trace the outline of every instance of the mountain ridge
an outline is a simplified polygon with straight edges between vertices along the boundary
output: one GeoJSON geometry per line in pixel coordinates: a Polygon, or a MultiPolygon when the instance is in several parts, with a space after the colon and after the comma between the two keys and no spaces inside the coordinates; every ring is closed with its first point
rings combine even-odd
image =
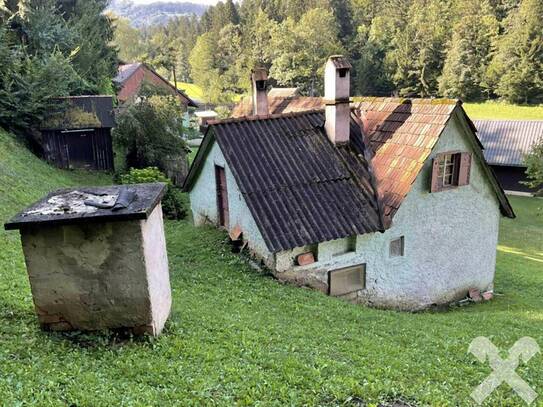
{"type": "Polygon", "coordinates": [[[113,0],[108,7],[107,11],[111,12],[117,16],[125,18],[129,20],[134,27],[144,27],[154,25],[165,25],[171,19],[180,16],[193,14],[199,16],[201,16],[209,6],[190,2],[178,2],[158,1],[147,4],[136,4],[130,0],[113,0]]]}

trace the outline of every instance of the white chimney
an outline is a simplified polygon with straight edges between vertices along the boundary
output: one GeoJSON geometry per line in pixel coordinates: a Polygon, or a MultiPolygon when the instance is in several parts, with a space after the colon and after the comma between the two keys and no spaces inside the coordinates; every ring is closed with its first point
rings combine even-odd
{"type": "Polygon", "coordinates": [[[325,67],[325,130],[330,140],[335,144],[348,143],[350,134],[350,70],[352,67],[347,58],[339,55],[329,57],[325,67]]]}
{"type": "Polygon", "coordinates": [[[252,70],[251,78],[252,82],[252,91],[253,113],[255,115],[268,115],[269,113],[267,91],[267,86],[268,76],[266,68],[256,68],[252,70]]]}

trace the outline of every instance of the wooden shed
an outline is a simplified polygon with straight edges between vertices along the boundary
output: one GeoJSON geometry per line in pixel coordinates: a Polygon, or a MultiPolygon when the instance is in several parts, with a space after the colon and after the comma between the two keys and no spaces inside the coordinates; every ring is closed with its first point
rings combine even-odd
{"type": "Polygon", "coordinates": [[[114,127],[113,101],[111,96],[76,96],[56,99],[52,110],[41,125],[42,143],[45,159],[52,164],[60,168],[71,169],[82,169],[112,171],[114,167],[111,132],[112,127],[114,127]]]}
{"type": "Polygon", "coordinates": [[[488,163],[493,169],[502,186],[506,191],[514,193],[534,193],[538,189],[531,188],[524,184],[528,179],[526,173],[527,166],[525,162],[525,157],[539,141],[543,139],[543,120],[479,120],[474,122],[477,129],[477,134],[484,147],[484,154],[488,163]]]}

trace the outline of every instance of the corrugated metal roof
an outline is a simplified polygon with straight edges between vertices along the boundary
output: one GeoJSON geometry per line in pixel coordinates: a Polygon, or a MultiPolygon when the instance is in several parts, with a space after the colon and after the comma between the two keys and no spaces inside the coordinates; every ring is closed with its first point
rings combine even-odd
{"type": "Polygon", "coordinates": [[[351,132],[354,142],[347,146],[334,146],[329,140],[323,127],[324,121],[324,112],[306,112],[276,117],[241,119],[212,123],[207,137],[212,133],[216,139],[269,249],[274,252],[325,241],[383,230],[376,191],[368,163],[365,158],[365,151],[360,128],[353,117],[351,124],[351,132]]]}
{"type": "Polygon", "coordinates": [[[532,146],[537,142],[543,138],[543,121],[529,120],[479,120],[474,122],[477,129],[477,134],[484,147],[484,154],[487,161],[493,165],[516,166],[524,166],[524,156],[530,152],[532,146]]]}
{"type": "MultiPolygon", "coordinates": [[[[300,112],[323,108],[324,106],[324,99],[320,97],[310,97],[298,96],[292,97],[272,96],[268,95],[269,114],[273,115],[287,113],[300,112]]],[[[245,97],[242,101],[235,106],[231,114],[232,118],[237,118],[249,116],[253,114],[252,97],[245,97]]]]}

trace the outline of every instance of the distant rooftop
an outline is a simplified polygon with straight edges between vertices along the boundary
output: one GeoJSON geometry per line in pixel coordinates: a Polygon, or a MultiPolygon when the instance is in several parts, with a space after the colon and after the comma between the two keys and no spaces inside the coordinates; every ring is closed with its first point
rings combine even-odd
{"type": "Polygon", "coordinates": [[[53,100],[53,107],[39,127],[43,130],[60,130],[90,128],[111,128],[115,126],[113,111],[113,100],[112,96],[106,95],[89,95],[87,96],[74,96],[59,98],[53,100]]]}
{"type": "Polygon", "coordinates": [[[125,82],[141,65],[141,63],[127,63],[129,64],[124,64],[119,66],[118,69],[118,74],[114,77],[113,81],[119,84],[121,84],[125,82]]]}
{"type": "Polygon", "coordinates": [[[484,151],[485,157],[489,164],[508,166],[524,166],[524,156],[529,153],[532,147],[535,143],[543,138],[543,121],[533,120],[478,120],[473,122],[477,129],[477,134],[480,140],[485,147],[484,151]]]}

